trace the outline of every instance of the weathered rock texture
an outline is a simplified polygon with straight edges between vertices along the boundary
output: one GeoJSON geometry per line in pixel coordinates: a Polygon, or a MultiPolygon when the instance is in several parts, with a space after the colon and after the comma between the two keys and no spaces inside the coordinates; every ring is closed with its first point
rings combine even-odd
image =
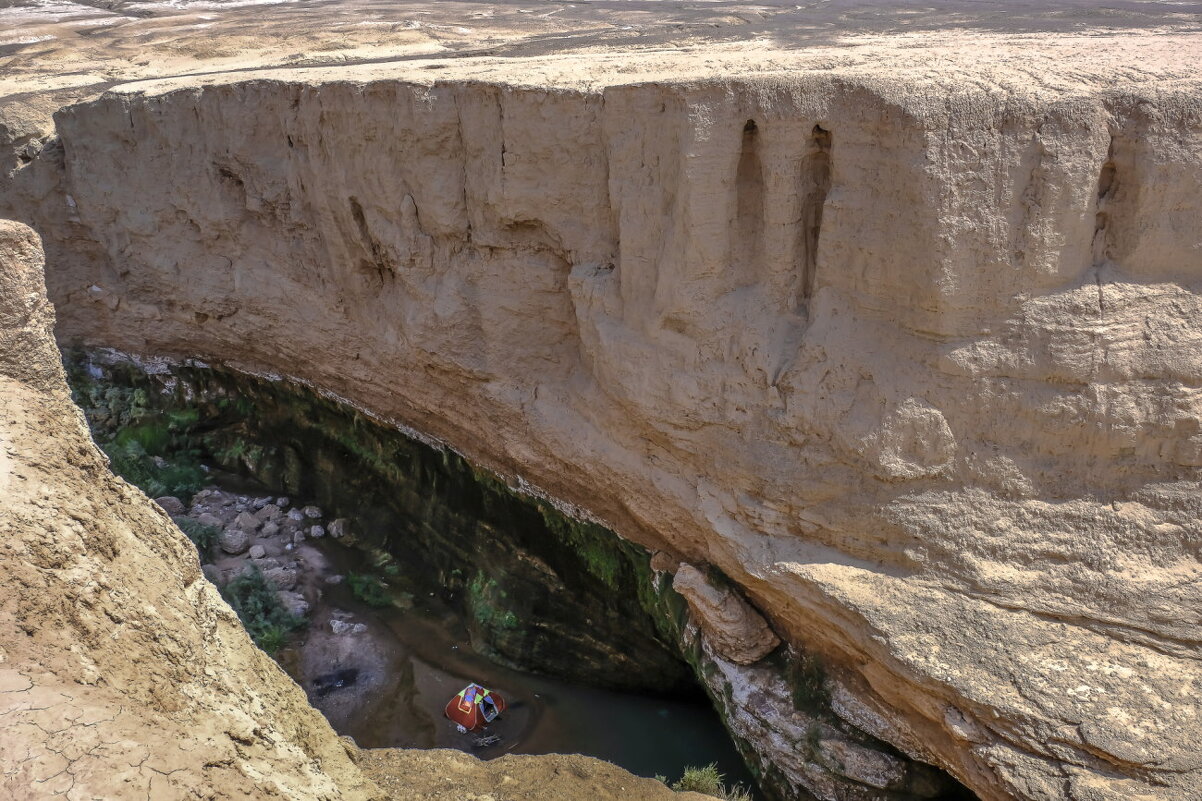
{"type": "Polygon", "coordinates": [[[729,588],[715,586],[698,569],[683,563],[676,572],[672,584],[674,590],[684,596],[711,646],[727,659],[741,665],[750,665],[762,659],[779,645],[780,641],[760,614],[749,604],[729,588]]]}
{"type": "Polygon", "coordinates": [[[1067,39],[1041,48],[859,52],[817,48],[740,71],[739,61],[693,59],[671,71],[630,59],[519,62],[465,61],[453,69],[370,67],[331,74],[292,72],[129,87],[58,114],[59,145],[41,151],[28,213],[65,254],[50,286],[62,309],[61,337],[140,352],[217,358],[249,370],[287,373],[447,441],[480,461],[588,509],[626,535],[731,576],[788,640],[825,656],[839,714],[914,756],[943,766],[986,798],[1177,799],[1202,796],[1198,574],[1202,307],[1197,290],[1201,264],[1202,88],[1195,61],[1164,58],[1165,41],[1067,39]]]}

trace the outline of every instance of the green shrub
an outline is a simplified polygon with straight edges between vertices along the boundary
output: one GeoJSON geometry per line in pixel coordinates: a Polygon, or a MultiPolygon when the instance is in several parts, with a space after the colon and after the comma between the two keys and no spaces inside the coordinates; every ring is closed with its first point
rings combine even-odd
{"type": "Polygon", "coordinates": [[[346,580],[354,597],[362,602],[375,607],[387,607],[392,605],[392,601],[386,590],[386,586],[382,580],[375,576],[351,572],[347,574],[346,580]]]}
{"type": "Polygon", "coordinates": [[[703,767],[687,767],[681,779],[671,784],[671,789],[678,792],[690,791],[708,795],[728,801],[751,801],[751,796],[749,792],[739,785],[728,787],[723,783],[724,776],[718,770],[716,763],[711,763],[703,767]]]}
{"type": "Polygon", "coordinates": [[[194,544],[198,549],[202,564],[210,561],[210,555],[213,547],[217,542],[221,529],[215,526],[203,524],[193,518],[180,516],[173,518],[176,524],[194,544]]]}
{"type": "Polygon", "coordinates": [[[485,576],[483,572],[478,572],[467,588],[467,603],[473,617],[486,631],[513,630],[519,628],[520,620],[512,610],[502,608],[507,601],[507,593],[499,587],[495,579],[485,576]]]}
{"type": "Polygon", "coordinates": [[[256,566],[249,571],[233,579],[221,591],[223,596],[238,615],[247,631],[258,646],[272,656],[287,642],[288,635],[306,625],[304,620],[289,613],[279,601],[274,587],[268,583],[256,566]]]}
{"type": "Polygon", "coordinates": [[[672,789],[678,791],[691,791],[718,797],[723,788],[722,783],[723,775],[718,771],[716,763],[711,763],[703,767],[686,767],[681,779],[671,785],[672,789]]]}
{"type": "Polygon", "coordinates": [[[256,642],[262,650],[270,655],[277,653],[287,642],[291,633],[291,629],[276,625],[269,625],[262,630],[256,642]]]}
{"type": "Polygon", "coordinates": [[[130,438],[123,441],[114,441],[101,446],[109,458],[113,471],[152,498],[167,495],[178,497],[186,504],[190,502],[191,498],[207,481],[207,476],[201,465],[190,454],[178,455],[173,462],[150,455],[138,439],[130,438]]]}

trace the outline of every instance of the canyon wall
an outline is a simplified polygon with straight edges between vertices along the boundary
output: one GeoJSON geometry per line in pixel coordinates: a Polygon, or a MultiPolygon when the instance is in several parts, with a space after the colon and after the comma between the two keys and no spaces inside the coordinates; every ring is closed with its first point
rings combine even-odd
{"type": "Polygon", "coordinates": [[[7,800],[82,799],[287,799],[291,801],[416,801],[433,797],[462,798],[520,797],[532,801],[623,799],[701,801],[707,796],[673,792],[656,780],[640,778],[603,761],[575,755],[509,756],[488,764],[458,751],[361,750],[339,737],[274,661],[254,646],[235,614],[201,573],[195,548],[160,507],[110,472],[70,397],[53,335],[54,312],[45,295],[41,247],[35,234],[23,225],[0,219],[0,587],[0,796],[7,800]]]}
{"type": "Polygon", "coordinates": [[[289,375],[441,440],[519,483],[576,505],[631,539],[730,577],[785,639],[821,659],[833,708],[845,721],[955,775],[985,799],[1181,799],[1202,796],[1199,639],[1199,467],[1202,463],[1202,225],[1202,83],[1196,77],[1093,67],[1082,48],[1074,72],[1046,54],[1019,75],[986,68],[932,72],[923,64],[843,66],[841,54],[818,53],[780,70],[715,79],[707,68],[668,74],[612,61],[583,73],[567,60],[495,63],[292,71],[127,86],[57,114],[58,138],[18,178],[20,208],[56,250],[49,281],[63,341],[217,360],[251,372],[289,375]]]}
{"type": "Polygon", "coordinates": [[[4,588],[0,604],[0,793],[5,799],[116,798],[376,799],[384,797],[350,760],[342,743],[301,691],[272,660],[253,645],[234,614],[200,572],[195,549],[159,507],[109,472],[69,394],[53,336],[53,311],[45,297],[39,242],[23,225],[0,220],[0,577],[4,588]]]}

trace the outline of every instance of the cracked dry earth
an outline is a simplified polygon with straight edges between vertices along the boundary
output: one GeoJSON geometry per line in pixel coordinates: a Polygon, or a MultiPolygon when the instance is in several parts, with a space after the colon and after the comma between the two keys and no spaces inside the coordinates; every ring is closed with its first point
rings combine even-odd
{"type": "Polygon", "coordinates": [[[31,229],[0,220],[0,588],[0,799],[15,801],[106,799],[335,799],[484,798],[500,785],[509,799],[686,799],[660,784],[586,757],[522,758],[516,771],[483,771],[472,757],[451,752],[368,753],[341,739],[277,665],[252,644],[236,617],[201,573],[195,549],[160,507],[111,473],[70,399],[52,333],[53,311],[44,293],[40,244],[31,229]]]}

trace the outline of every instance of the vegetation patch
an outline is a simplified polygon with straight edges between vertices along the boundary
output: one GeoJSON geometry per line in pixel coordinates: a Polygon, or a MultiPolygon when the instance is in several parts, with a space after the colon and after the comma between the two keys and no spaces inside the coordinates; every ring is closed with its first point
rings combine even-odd
{"type": "Polygon", "coordinates": [[[795,652],[791,651],[786,663],[786,676],[792,691],[792,698],[795,708],[808,714],[829,718],[833,717],[827,681],[826,672],[817,657],[803,652],[795,652]]]}
{"type": "Polygon", "coordinates": [[[351,572],[347,574],[346,581],[354,597],[367,605],[381,608],[391,606],[392,600],[386,589],[386,584],[378,577],[368,574],[363,574],[351,572]]]}
{"type": "Polygon", "coordinates": [[[204,524],[193,518],[181,516],[172,519],[182,531],[194,544],[198,548],[201,564],[211,562],[212,549],[217,542],[221,531],[218,527],[204,524]]]}
{"type": "Polygon", "coordinates": [[[495,579],[486,576],[479,571],[468,586],[468,602],[473,618],[485,631],[514,630],[520,626],[520,620],[512,610],[502,608],[498,602],[504,602],[507,594],[499,588],[495,579]]]}
{"type": "MultiPolygon", "coordinates": [[[[715,762],[702,767],[687,767],[681,778],[670,785],[671,789],[678,792],[695,792],[711,796],[728,801],[752,801],[752,797],[749,791],[739,785],[727,786],[724,782],[724,776],[719,771],[715,762]]],[[[656,777],[663,781],[664,777],[656,777]]]]}
{"type": "Polygon", "coordinates": [[[263,576],[257,567],[252,566],[249,571],[230,581],[221,591],[224,598],[235,611],[256,644],[269,655],[273,655],[286,644],[290,635],[305,626],[304,620],[288,612],[279,600],[275,589],[263,576]]]}

